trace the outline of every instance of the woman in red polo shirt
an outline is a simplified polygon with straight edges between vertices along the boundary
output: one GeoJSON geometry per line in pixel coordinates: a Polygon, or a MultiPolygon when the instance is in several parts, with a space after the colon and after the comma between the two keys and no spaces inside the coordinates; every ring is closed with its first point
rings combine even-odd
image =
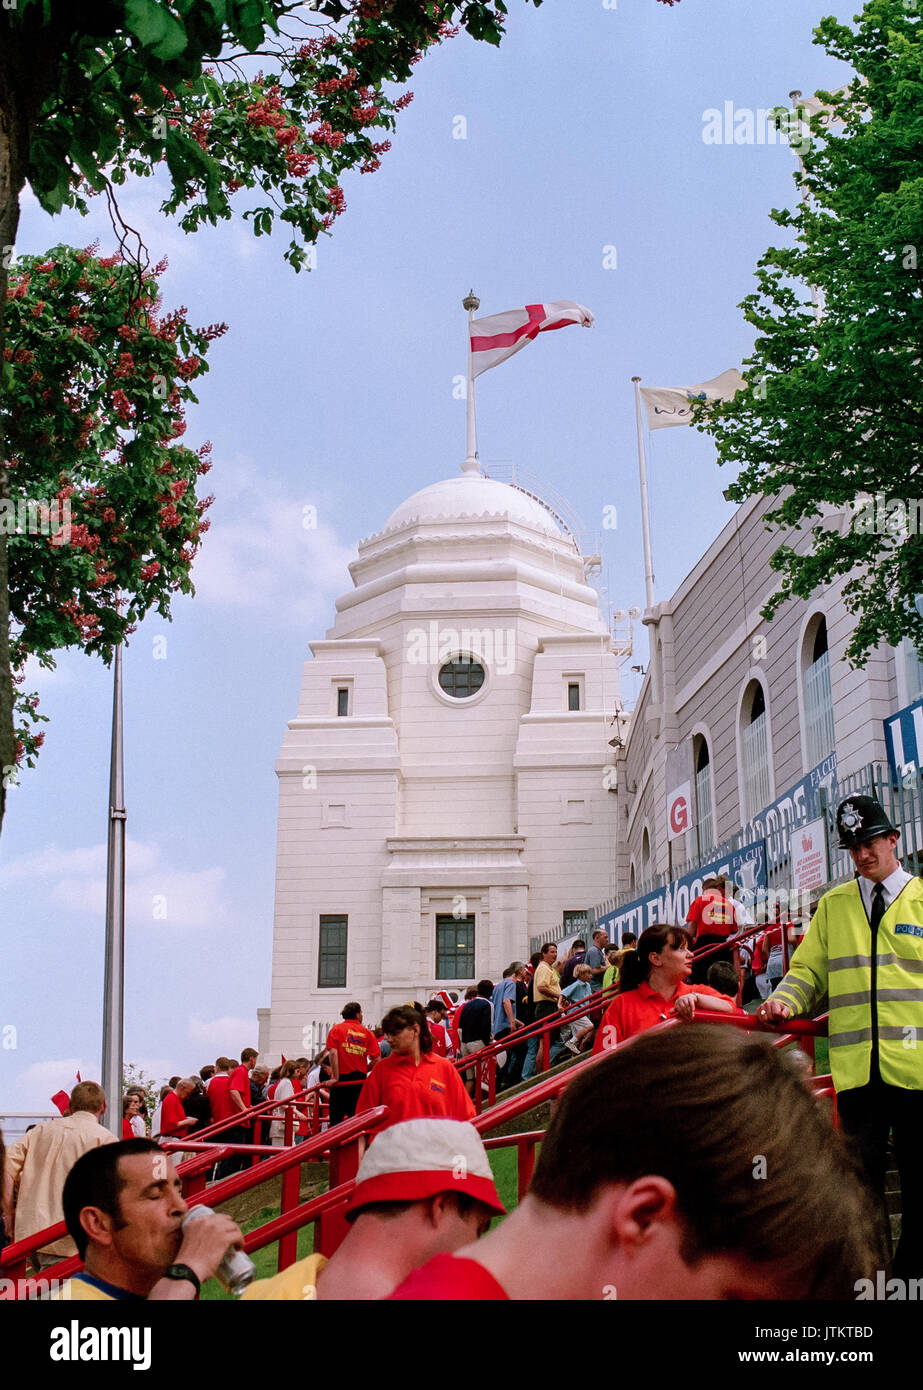
{"type": "Polygon", "coordinates": [[[660,925],[647,928],[641,935],[636,950],[627,954],[623,962],[619,982],[619,993],[604,1015],[593,1048],[594,1053],[610,1050],[628,1038],[670,1017],[675,1017],[685,1022],[691,1021],[697,1007],[731,1013],[736,1011],[735,1001],[707,986],[685,983],[692,972],[693,959],[690,934],[683,927],[660,925]]]}
{"type": "Polygon", "coordinates": [[[409,1005],[391,1009],[381,1022],[392,1052],[376,1064],[360,1091],[356,1113],[381,1105],[387,1105],[390,1111],[385,1127],[404,1120],[434,1116],[467,1121],[475,1115],[474,1106],[453,1064],[433,1051],[433,1042],[424,1014],[409,1005]]]}

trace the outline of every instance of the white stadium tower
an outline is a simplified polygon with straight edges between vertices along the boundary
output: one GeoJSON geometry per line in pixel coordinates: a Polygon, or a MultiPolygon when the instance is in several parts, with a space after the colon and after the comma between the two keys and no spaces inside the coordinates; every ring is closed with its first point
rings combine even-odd
{"type": "Polygon", "coordinates": [[[354,587],[337,601],[335,623],[305,662],[297,711],[286,730],[278,763],[279,805],[271,1010],[260,1010],[260,1052],[273,1057],[310,1050],[347,1001],[357,999],[376,1020],[392,1005],[499,974],[510,961],[528,954],[528,939],[586,923],[591,908],[614,892],[616,798],[608,793],[611,725],[619,704],[619,658],[575,538],[556,511],[520,487],[484,477],[469,460],[458,475],[425,487],[400,505],[378,532],[361,543],[350,571],[354,587]]]}

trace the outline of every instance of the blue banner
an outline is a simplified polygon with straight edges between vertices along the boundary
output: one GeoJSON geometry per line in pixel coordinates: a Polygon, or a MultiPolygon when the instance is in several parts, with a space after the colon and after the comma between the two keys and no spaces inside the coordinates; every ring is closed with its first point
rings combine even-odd
{"type": "Polygon", "coordinates": [[[835,803],[837,792],[837,757],[833,752],[825,760],[763,810],[742,828],[741,837],[750,840],[765,839],[769,865],[776,867],[788,852],[788,837],[779,832],[794,825],[814,819],[822,813],[818,793],[823,788],[829,807],[835,803]]]}
{"type": "Polygon", "coordinates": [[[758,890],[768,888],[764,841],[758,840],[698,868],[667,885],[607,914],[598,916],[598,926],[607,928],[611,942],[619,942],[624,931],[632,931],[637,935],[647,927],[659,923],[683,924],[691,902],[701,893],[704,879],[721,874],[745,891],[749,903],[758,890]]]}
{"type": "Polygon", "coordinates": [[[884,721],[884,732],[889,764],[893,780],[900,783],[905,773],[923,767],[923,698],[906,707],[884,721]]]}

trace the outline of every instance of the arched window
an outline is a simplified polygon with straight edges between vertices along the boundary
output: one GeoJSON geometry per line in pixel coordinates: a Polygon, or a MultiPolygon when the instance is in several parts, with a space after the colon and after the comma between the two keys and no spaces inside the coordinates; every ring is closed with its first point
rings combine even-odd
{"type": "Polygon", "coordinates": [[[809,623],[805,636],[802,653],[805,724],[805,756],[807,769],[813,768],[834,750],[834,719],[829,660],[826,619],[821,615],[809,623]]]}
{"type": "Polygon", "coordinates": [[[709,748],[707,740],[703,735],[697,735],[694,743],[697,845],[699,856],[704,855],[715,843],[712,786],[712,773],[709,748]]]}
{"type": "Polygon", "coordinates": [[[770,802],[770,786],[768,740],[768,721],[763,688],[759,681],[754,680],[747,686],[741,708],[740,723],[740,739],[743,779],[743,800],[742,817],[746,822],[759,813],[770,802]]]}
{"type": "Polygon", "coordinates": [[[629,885],[629,894],[633,897],[636,891],[636,871],[633,859],[630,866],[629,885]]]}
{"type": "Polygon", "coordinates": [[[647,827],[645,826],[642,839],[641,858],[641,880],[642,884],[646,884],[651,876],[651,858],[650,839],[647,827]]]}

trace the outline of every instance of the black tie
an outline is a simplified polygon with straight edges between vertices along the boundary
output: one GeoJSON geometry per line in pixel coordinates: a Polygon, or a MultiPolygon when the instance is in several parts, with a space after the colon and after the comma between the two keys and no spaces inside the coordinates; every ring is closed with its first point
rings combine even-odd
{"type": "Polygon", "coordinates": [[[872,893],[870,919],[871,957],[870,979],[872,1044],[870,1059],[870,1083],[880,1081],[878,1017],[877,1000],[877,932],[885,912],[884,893],[883,885],[879,882],[875,886],[872,893]]]}
{"type": "Polygon", "coordinates": [[[877,883],[873,890],[871,902],[870,925],[873,933],[876,932],[879,925],[885,912],[884,889],[882,883],[877,883]]]}

